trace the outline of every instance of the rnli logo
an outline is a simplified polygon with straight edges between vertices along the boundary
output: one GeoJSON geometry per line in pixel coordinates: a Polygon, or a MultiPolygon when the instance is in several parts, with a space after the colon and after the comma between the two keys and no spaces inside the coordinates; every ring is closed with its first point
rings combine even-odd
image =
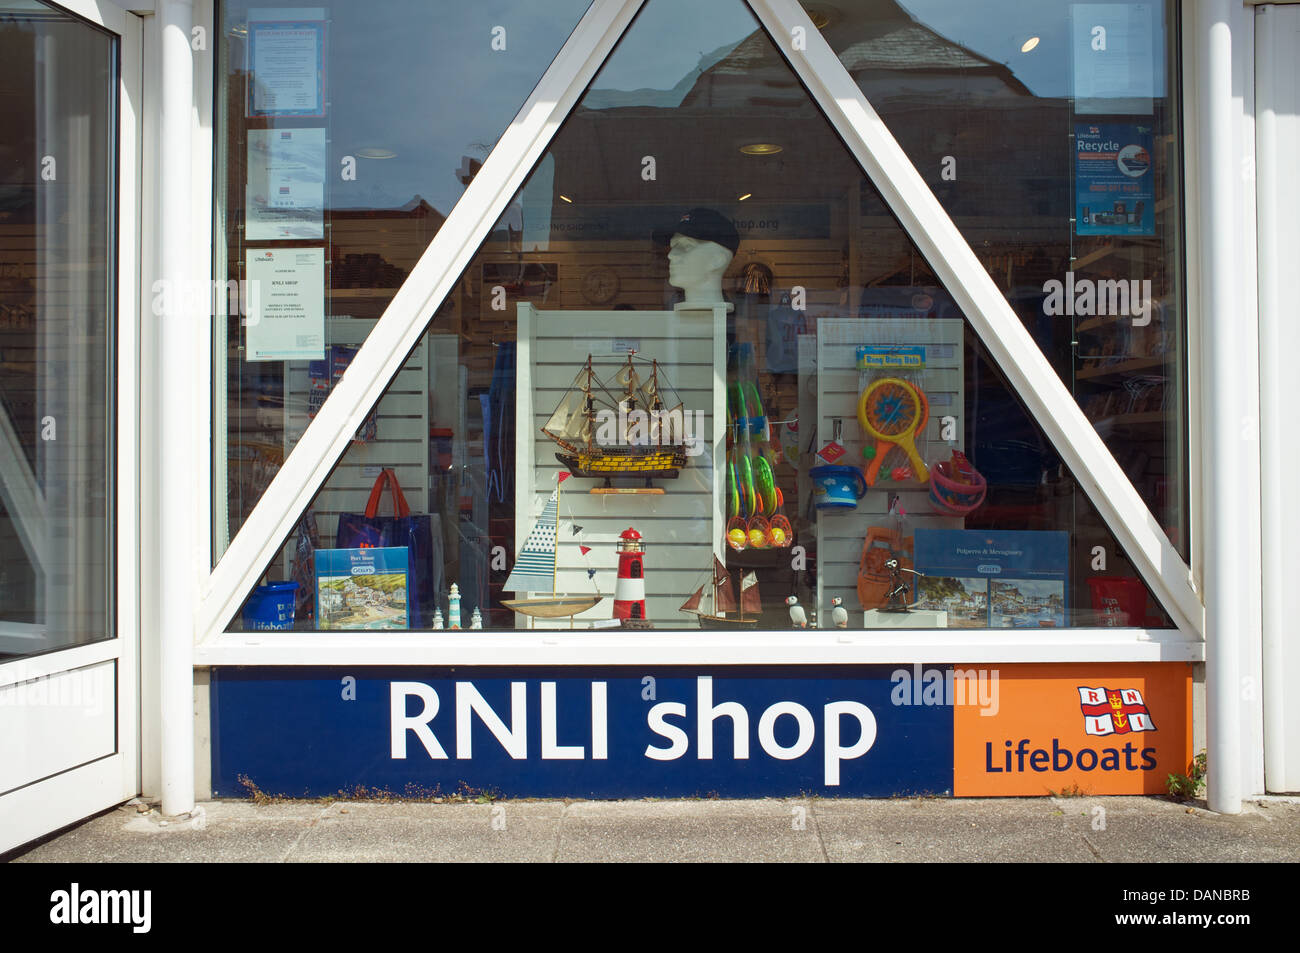
{"type": "Polygon", "coordinates": [[[1081,709],[1084,719],[1086,733],[1095,736],[1103,736],[1136,732],[1155,731],[1156,726],[1139,690],[1130,688],[1078,687],[1081,709]]]}

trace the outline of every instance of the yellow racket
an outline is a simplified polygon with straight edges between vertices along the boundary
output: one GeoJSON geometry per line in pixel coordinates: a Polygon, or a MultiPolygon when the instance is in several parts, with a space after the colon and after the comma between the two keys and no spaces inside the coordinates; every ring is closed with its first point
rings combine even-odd
{"type": "Polygon", "coordinates": [[[891,443],[900,447],[908,457],[917,480],[923,484],[929,480],[928,468],[916,449],[915,437],[924,427],[928,417],[928,403],[920,390],[908,382],[898,378],[882,378],[871,383],[861,394],[858,403],[858,419],[865,433],[876,439],[878,448],[880,443],[891,443]]]}

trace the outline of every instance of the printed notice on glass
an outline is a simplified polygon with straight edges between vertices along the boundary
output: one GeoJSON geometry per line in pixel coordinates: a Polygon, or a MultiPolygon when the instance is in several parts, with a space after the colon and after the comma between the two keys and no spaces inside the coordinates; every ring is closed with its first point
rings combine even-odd
{"type": "Polygon", "coordinates": [[[318,239],[323,237],[323,215],[326,142],[324,128],[312,129],[257,129],[248,131],[245,237],[249,241],[318,239]]]}
{"type": "Polygon", "coordinates": [[[1074,127],[1076,154],[1075,176],[1076,190],[1075,202],[1076,235],[1132,235],[1153,236],[1155,232],[1154,171],[1152,158],[1153,140],[1151,125],[1076,122],[1074,127]]]}
{"type": "Polygon", "coordinates": [[[248,361],[299,360],[321,360],[324,356],[324,249],[318,248],[248,249],[246,260],[246,274],[250,289],[247,321],[246,352],[248,361]]]}
{"type": "Polygon", "coordinates": [[[288,10],[250,10],[247,27],[248,62],[251,66],[249,84],[247,115],[251,118],[276,117],[320,117],[325,114],[324,83],[325,16],[323,10],[292,9],[288,10]]]}
{"type": "Polygon", "coordinates": [[[1151,115],[1156,94],[1157,56],[1154,41],[1152,4],[1072,4],[1072,43],[1075,114],[1118,114],[1151,115]]]}

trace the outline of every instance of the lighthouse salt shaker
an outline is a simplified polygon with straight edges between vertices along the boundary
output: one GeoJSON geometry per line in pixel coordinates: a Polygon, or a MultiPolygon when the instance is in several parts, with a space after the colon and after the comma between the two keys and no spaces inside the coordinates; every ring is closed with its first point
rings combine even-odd
{"type": "Polygon", "coordinates": [[[618,556],[618,571],[613,609],[613,619],[645,620],[646,616],[642,537],[634,528],[630,527],[620,535],[617,548],[618,556]]]}
{"type": "Polygon", "coordinates": [[[457,583],[452,583],[450,588],[448,620],[447,621],[449,629],[461,629],[461,615],[460,608],[461,598],[457,583]]]}

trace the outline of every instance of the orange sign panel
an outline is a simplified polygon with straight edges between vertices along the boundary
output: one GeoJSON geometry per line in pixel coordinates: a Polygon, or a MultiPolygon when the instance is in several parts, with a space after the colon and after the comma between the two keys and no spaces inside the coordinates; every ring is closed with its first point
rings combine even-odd
{"type": "Polygon", "coordinates": [[[1083,663],[1039,665],[1008,665],[999,670],[993,704],[954,706],[954,795],[959,796],[1021,796],[1044,795],[1064,790],[1092,795],[1165,794],[1169,773],[1187,773],[1192,754],[1191,694],[1192,666],[1186,663],[1083,663]]]}

